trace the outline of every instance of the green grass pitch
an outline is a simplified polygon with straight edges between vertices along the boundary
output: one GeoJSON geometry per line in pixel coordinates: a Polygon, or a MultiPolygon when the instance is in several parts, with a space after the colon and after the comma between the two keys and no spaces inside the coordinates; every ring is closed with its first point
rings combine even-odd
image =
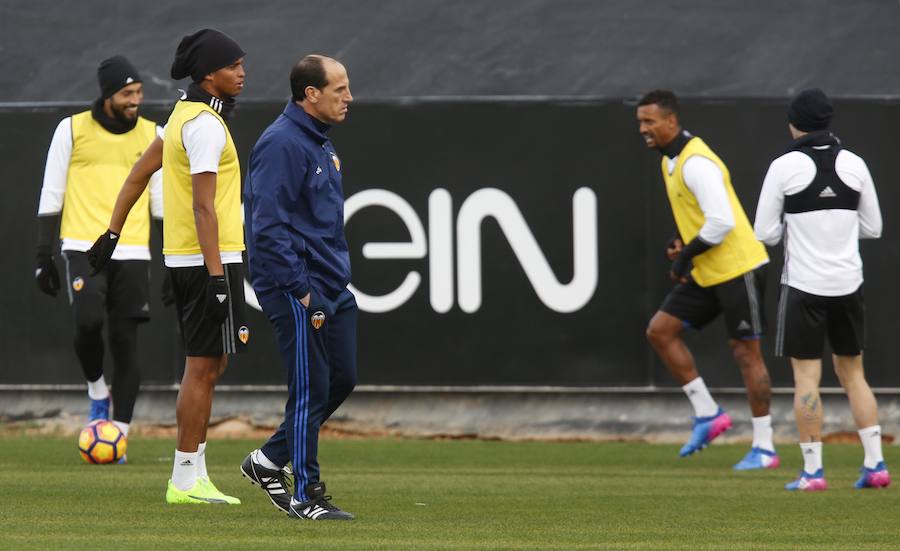
{"type": "MultiPolygon", "coordinates": [[[[629,443],[569,443],[384,440],[323,440],[320,452],[323,475],[336,504],[358,515],[353,523],[295,521],[278,512],[259,489],[242,479],[237,468],[244,456],[258,442],[234,440],[210,442],[208,454],[211,476],[219,488],[244,500],[241,506],[168,506],[163,500],[165,485],[171,471],[173,440],[132,438],[127,466],[95,466],[84,464],[78,456],[74,438],[3,436],[0,442],[0,547],[7,549],[281,549],[488,550],[511,549],[546,550],[617,549],[635,550],[898,549],[900,542],[897,515],[900,510],[900,489],[858,491],[851,488],[863,455],[860,446],[827,445],[824,453],[830,490],[816,494],[792,494],[781,489],[799,470],[799,449],[794,445],[780,447],[784,466],[767,472],[735,473],[729,468],[746,452],[746,445],[715,445],[694,457],[679,460],[676,446],[629,443]]],[[[889,445],[886,450],[888,465],[895,464],[900,455],[889,445]]]]}

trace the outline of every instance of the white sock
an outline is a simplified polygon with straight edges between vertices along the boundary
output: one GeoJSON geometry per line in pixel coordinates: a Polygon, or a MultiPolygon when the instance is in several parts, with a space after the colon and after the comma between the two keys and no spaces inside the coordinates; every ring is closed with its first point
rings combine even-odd
{"type": "Polygon", "coordinates": [[[209,478],[206,466],[205,454],[206,446],[206,442],[201,442],[198,447],[197,470],[197,478],[209,478]]]}
{"type": "Polygon", "coordinates": [[[257,449],[254,452],[253,460],[268,469],[279,470],[280,468],[266,456],[261,450],[257,449]]]}
{"type": "Polygon", "coordinates": [[[753,441],[752,446],[771,452],[775,450],[773,442],[773,430],[771,426],[771,414],[759,417],[752,417],[753,437],[753,441]]]}
{"type": "Polygon", "coordinates": [[[93,382],[87,381],[89,397],[94,400],[108,399],[109,395],[109,389],[102,374],[100,378],[93,382]]]}
{"type": "Polygon", "coordinates": [[[881,435],[881,428],[879,424],[858,430],[858,432],[865,452],[864,467],[871,469],[876,467],[878,463],[883,461],[881,435]]]}
{"type": "Polygon", "coordinates": [[[114,423],[120,430],[127,439],[130,423],[126,423],[118,421],[114,421],[114,423]]]}
{"type": "Polygon", "coordinates": [[[702,378],[698,377],[682,387],[694,408],[695,416],[700,417],[709,417],[717,414],[719,407],[709,392],[702,378]]]}
{"type": "Polygon", "coordinates": [[[804,472],[808,474],[815,474],[818,470],[822,468],[822,442],[813,442],[809,443],[801,443],[800,446],[804,461],[804,472]]]}
{"type": "Polygon", "coordinates": [[[172,477],[172,482],[175,487],[181,491],[185,491],[191,488],[196,484],[197,472],[198,452],[184,452],[176,449],[172,477]]]}

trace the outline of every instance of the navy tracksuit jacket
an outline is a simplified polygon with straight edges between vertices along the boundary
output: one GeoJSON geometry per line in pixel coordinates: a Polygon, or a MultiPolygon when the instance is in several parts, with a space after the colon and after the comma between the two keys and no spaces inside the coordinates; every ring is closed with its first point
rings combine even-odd
{"type": "Polygon", "coordinates": [[[252,150],[243,195],[249,272],[253,288],[265,313],[274,327],[286,371],[289,392],[283,422],[261,450],[277,466],[292,463],[295,476],[295,499],[307,501],[306,487],[320,480],[317,453],[319,428],[348,396],[356,383],[356,326],[358,313],[354,297],[347,288],[350,278],[349,252],[344,234],[344,201],[341,179],[340,161],[326,135],[328,126],[310,116],[291,101],[279,117],[266,129],[252,150]],[[305,308],[299,300],[309,294],[310,305],[305,308]]]}

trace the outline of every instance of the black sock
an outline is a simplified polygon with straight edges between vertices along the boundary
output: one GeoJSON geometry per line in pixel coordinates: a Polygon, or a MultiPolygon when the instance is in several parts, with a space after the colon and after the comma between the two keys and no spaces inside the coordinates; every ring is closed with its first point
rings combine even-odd
{"type": "Polygon", "coordinates": [[[109,322],[109,339],[114,368],[112,386],[113,408],[113,417],[115,421],[130,423],[140,386],[140,374],[138,366],[137,339],[137,321],[130,319],[116,319],[109,322]]]}
{"type": "Polygon", "coordinates": [[[74,347],[87,381],[97,381],[103,374],[103,367],[104,345],[102,337],[102,330],[104,315],[104,306],[100,297],[84,297],[75,302],[74,308],[75,318],[75,328],[74,347]]]}

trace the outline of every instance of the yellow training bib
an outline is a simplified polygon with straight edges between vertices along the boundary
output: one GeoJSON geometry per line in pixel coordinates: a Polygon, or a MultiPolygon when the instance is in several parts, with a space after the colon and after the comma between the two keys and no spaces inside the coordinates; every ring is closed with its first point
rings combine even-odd
{"type": "MultiPolygon", "coordinates": [[[[103,128],[92,116],[90,110],[71,116],[72,130],[72,150],[68,170],[60,233],[61,238],[92,242],[107,229],[115,203],[124,182],[134,164],[156,137],[156,123],[140,117],[134,129],[122,134],[114,134],[103,128]]],[[[149,195],[146,189],[132,209],[122,230],[119,244],[149,247],[150,224],[149,195]]]]}
{"type": "Polygon", "coordinates": [[[241,209],[241,179],[238,155],[228,127],[218,113],[204,103],[182,100],[176,104],[166,126],[163,153],[163,196],[165,217],[163,251],[167,255],[187,255],[200,254],[201,250],[197,235],[193,209],[193,191],[189,160],[182,139],[182,131],[185,124],[205,112],[212,114],[221,122],[226,134],[226,143],[220,158],[216,181],[215,210],[218,222],[219,252],[239,252],[245,250],[241,209]]]}
{"type": "Polygon", "coordinates": [[[694,155],[699,155],[713,161],[720,168],[735,222],[735,227],[720,244],[693,258],[693,268],[691,275],[695,282],[702,287],[709,287],[732,279],[750,271],[769,260],[764,245],[757,240],[750,223],[734,191],[728,169],[713,151],[699,137],[692,137],[679,155],[672,174],[668,174],[666,158],[662,158],[662,171],[667,193],[678,230],[685,245],[695,239],[705,222],[705,218],[696,198],[684,181],[682,169],[685,162],[694,155]]]}

